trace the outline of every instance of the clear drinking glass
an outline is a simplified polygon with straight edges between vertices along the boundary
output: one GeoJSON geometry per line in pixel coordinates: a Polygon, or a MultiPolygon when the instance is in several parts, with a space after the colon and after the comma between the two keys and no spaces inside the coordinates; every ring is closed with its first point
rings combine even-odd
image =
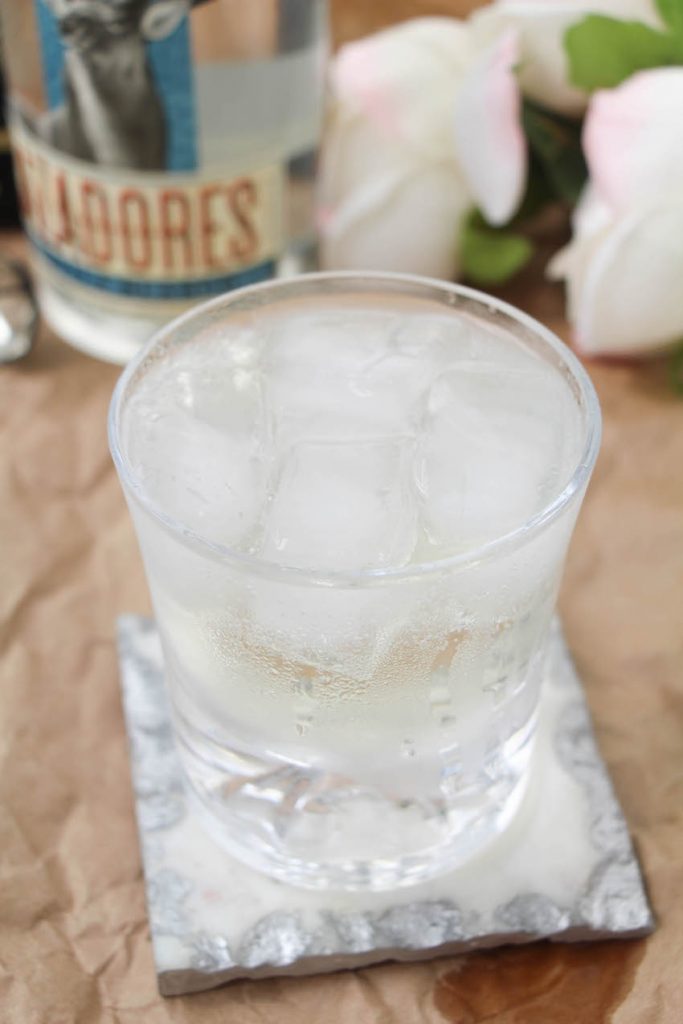
{"type": "Polygon", "coordinates": [[[380,888],[416,882],[466,860],[499,835],[517,811],[530,775],[546,634],[555,603],[565,552],[599,446],[600,416],[594,388],[577,359],[549,330],[506,304],[463,287],[400,275],[322,274],[250,287],[206,303],[163,328],[121,376],[110,407],[110,444],[139,538],[161,638],[176,739],[191,796],[215,837],[239,859],[288,882],[313,887],[380,888]]]}

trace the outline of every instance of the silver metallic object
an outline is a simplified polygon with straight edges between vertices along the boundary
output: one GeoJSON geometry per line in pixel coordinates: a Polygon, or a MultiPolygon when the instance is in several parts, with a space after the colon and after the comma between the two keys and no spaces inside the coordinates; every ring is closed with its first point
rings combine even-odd
{"type": "Polygon", "coordinates": [[[16,361],[26,355],[32,348],[37,330],[38,312],[31,280],[27,271],[22,264],[14,261],[0,260],[0,363],[16,361]]]}

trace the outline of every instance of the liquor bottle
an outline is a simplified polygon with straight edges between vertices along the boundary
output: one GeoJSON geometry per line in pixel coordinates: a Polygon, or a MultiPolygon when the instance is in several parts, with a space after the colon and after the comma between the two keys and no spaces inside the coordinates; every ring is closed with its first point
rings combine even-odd
{"type": "Polygon", "coordinates": [[[322,119],[327,26],[326,0],[89,0],[88,4],[75,0],[1,0],[10,95],[10,129],[23,222],[31,242],[41,311],[57,333],[77,347],[111,362],[125,362],[158,326],[195,302],[238,286],[311,267],[314,254],[313,191],[316,156],[322,119]]]}

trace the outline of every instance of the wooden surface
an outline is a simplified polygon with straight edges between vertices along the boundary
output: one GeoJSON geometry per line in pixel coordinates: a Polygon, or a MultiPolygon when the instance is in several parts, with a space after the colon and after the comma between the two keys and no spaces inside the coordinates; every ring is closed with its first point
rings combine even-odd
{"type": "Polygon", "coordinates": [[[332,32],[334,43],[338,45],[353,40],[371,32],[377,31],[391,24],[411,18],[425,16],[440,16],[465,17],[471,10],[483,5],[484,0],[330,0],[332,32]]]}
{"type": "MultiPolygon", "coordinates": [[[[561,603],[566,631],[587,688],[599,739],[639,849],[660,926],[649,940],[570,947],[542,944],[408,966],[389,965],[321,978],[236,984],[211,993],[164,1001],[156,994],[131,796],[113,642],[114,617],[121,611],[145,611],[149,606],[135,539],[107,450],[105,418],[117,370],[76,353],[44,330],[31,357],[0,370],[0,760],[0,1020],[18,1024],[158,1024],[170,1021],[209,1024],[291,1024],[302,1022],[561,1024],[679,1024],[683,1008],[683,400],[671,395],[661,365],[589,365],[602,402],[605,423],[603,447],[571,549],[561,603]]],[[[407,14],[458,9],[453,3],[375,2],[335,3],[335,30],[341,39],[407,14]]],[[[521,283],[507,295],[566,336],[559,288],[521,283]]],[[[1,241],[2,254],[22,248],[14,236],[1,241]]]]}

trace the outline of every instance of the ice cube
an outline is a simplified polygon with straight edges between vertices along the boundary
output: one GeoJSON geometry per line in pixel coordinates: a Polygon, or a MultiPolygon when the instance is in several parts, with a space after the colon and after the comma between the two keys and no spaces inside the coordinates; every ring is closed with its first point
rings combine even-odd
{"type": "Polygon", "coordinates": [[[464,310],[453,309],[447,313],[409,314],[402,316],[389,337],[390,352],[411,358],[422,367],[429,369],[434,378],[465,363],[498,362],[503,366],[511,364],[519,369],[520,358],[526,359],[524,351],[506,335],[492,324],[488,325],[474,319],[464,310]]]}
{"type": "Polygon", "coordinates": [[[146,447],[144,467],[139,472],[143,475],[145,489],[157,506],[206,539],[231,546],[239,546],[246,542],[259,513],[265,490],[265,466],[252,438],[240,434],[230,435],[186,413],[179,411],[156,422],[156,442],[146,447]]]}
{"type": "Polygon", "coordinates": [[[361,442],[311,441],[296,443],[284,457],[276,489],[266,515],[262,554],[265,558],[300,567],[333,570],[354,570],[403,565],[410,559],[416,540],[416,518],[414,498],[410,488],[411,445],[395,438],[361,442]]]}
{"type": "Polygon", "coordinates": [[[267,472],[266,419],[262,402],[260,380],[244,368],[222,366],[211,370],[200,362],[186,358],[180,367],[149,377],[132,400],[128,422],[135,425],[129,431],[126,444],[134,471],[157,506],[205,538],[231,546],[244,544],[253,528],[264,498],[267,472]]]}
{"type": "Polygon", "coordinates": [[[291,444],[311,436],[328,440],[365,439],[405,435],[414,430],[417,407],[426,394],[432,373],[428,364],[393,345],[393,338],[402,329],[398,318],[368,311],[353,315],[338,311],[334,317],[302,316],[278,330],[271,340],[267,361],[267,385],[268,405],[273,417],[274,433],[281,445],[291,444]]]}
{"type": "Polygon", "coordinates": [[[259,351],[251,332],[236,332],[225,339],[212,339],[207,346],[208,351],[194,345],[177,367],[171,366],[156,381],[156,391],[166,390],[169,397],[168,408],[177,407],[201,421],[226,432],[244,435],[260,431],[263,425],[263,384],[259,351]]]}
{"type": "Polygon", "coordinates": [[[431,390],[423,435],[419,441],[416,463],[417,486],[422,496],[421,507],[422,520],[429,543],[441,553],[455,552],[491,539],[517,527],[541,508],[558,484],[566,465],[565,421],[559,403],[566,401],[566,388],[545,365],[529,360],[529,368],[500,367],[499,362],[466,361],[438,378],[431,390]]]}
{"type": "Polygon", "coordinates": [[[408,313],[402,317],[390,334],[389,345],[391,352],[414,359],[420,363],[429,365],[434,373],[444,371],[453,360],[460,360],[471,355],[472,332],[467,322],[455,314],[443,315],[432,314],[428,316],[408,313]]]}

